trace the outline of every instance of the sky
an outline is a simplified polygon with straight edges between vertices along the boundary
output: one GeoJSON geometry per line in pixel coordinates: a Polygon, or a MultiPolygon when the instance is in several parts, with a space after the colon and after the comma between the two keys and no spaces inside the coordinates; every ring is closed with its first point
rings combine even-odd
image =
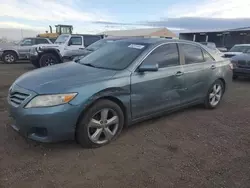
{"type": "Polygon", "coordinates": [[[227,29],[250,26],[250,0],[0,0],[0,28],[12,28],[33,29],[42,32],[49,30],[48,25],[53,26],[57,24],[70,24],[74,26],[74,32],[81,33],[98,33],[107,30],[142,28],[155,27],[166,27],[175,32],[190,30],[204,30],[227,29]]]}

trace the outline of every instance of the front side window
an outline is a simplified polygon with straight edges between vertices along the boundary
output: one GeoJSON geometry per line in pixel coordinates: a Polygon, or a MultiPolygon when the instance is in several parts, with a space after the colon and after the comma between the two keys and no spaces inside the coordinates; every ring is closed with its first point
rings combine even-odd
{"type": "Polygon", "coordinates": [[[184,44],[180,43],[179,46],[180,49],[184,56],[185,62],[185,64],[189,64],[200,63],[204,62],[204,60],[201,48],[198,46],[197,46],[190,44],[184,44]]]}
{"type": "Polygon", "coordinates": [[[120,70],[124,69],[132,63],[147,47],[147,44],[132,44],[128,42],[117,41],[119,42],[115,42],[107,43],[104,48],[101,48],[82,58],[79,62],[80,64],[84,64],[86,65],[95,67],[100,68],[116,70],[120,70]]]}
{"type": "Polygon", "coordinates": [[[82,45],[82,37],[71,37],[70,41],[70,45],[82,45]]]}
{"type": "Polygon", "coordinates": [[[177,44],[173,43],[169,44],[165,44],[158,47],[147,56],[147,57],[143,62],[144,65],[158,64],[159,68],[169,67],[171,66],[175,66],[179,65],[179,55],[178,51],[177,44]]]}
{"type": "Polygon", "coordinates": [[[20,43],[21,46],[29,46],[33,45],[33,43],[32,39],[23,39],[20,43]]]}

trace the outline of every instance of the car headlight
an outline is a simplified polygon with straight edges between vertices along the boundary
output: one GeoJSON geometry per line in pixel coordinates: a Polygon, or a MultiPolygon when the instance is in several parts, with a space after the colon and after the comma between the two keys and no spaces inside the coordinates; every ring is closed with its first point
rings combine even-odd
{"type": "Polygon", "coordinates": [[[25,108],[42,107],[49,107],[64,104],[69,102],[78,94],[76,93],[68,93],[66,94],[61,94],[43,95],[39,95],[32,99],[25,107],[25,108]]]}

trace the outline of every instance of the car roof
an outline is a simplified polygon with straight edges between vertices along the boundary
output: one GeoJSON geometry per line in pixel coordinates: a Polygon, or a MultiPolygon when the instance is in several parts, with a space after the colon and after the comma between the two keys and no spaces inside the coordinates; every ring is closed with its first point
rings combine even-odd
{"type": "Polygon", "coordinates": [[[191,44],[197,45],[201,46],[202,45],[196,42],[186,40],[174,39],[158,38],[127,38],[129,39],[125,39],[121,40],[124,41],[134,43],[138,43],[151,45],[155,45],[163,43],[173,42],[177,42],[175,43],[181,42],[191,44]]]}
{"type": "Polygon", "coordinates": [[[233,45],[236,46],[250,46],[250,44],[235,44],[237,45],[233,45]]]}

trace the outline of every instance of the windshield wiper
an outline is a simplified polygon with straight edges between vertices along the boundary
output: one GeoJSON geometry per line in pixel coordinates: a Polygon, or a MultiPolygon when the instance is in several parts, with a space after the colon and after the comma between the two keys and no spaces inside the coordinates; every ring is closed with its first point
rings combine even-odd
{"type": "Polygon", "coordinates": [[[82,64],[90,67],[98,68],[100,68],[95,66],[95,65],[88,63],[84,64],[82,64]]]}

